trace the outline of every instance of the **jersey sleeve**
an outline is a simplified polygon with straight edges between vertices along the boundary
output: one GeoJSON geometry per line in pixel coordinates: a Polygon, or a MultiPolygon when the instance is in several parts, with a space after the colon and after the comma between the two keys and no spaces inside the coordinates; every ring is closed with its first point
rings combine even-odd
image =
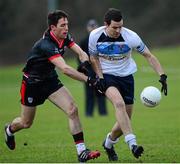
{"type": "Polygon", "coordinates": [[[135,33],[133,37],[133,43],[132,44],[134,49],[138,52],[142,54],[144,51],[146,47],[146,46],[139,36],[135,33]]]}
{"type": "Polygon", "coordinates": [[[97,42],[97,40],[95,36],[94,37],[94,33],[91,32],[89,36],[88,50],[90,55],[98,55],[98,51],[96,46],[97,42]]]}
{"type": "Polygon", "coordinates": [[[55,58],[62,56],[62,55],[59,51],[59,49],[54,45],[56,44],[49,43],[46,43],[42,44],[41,48],[42,50],[42,54],[43,52],[46,57],[47,55],[48,60],[53,60],[55,58]]]}

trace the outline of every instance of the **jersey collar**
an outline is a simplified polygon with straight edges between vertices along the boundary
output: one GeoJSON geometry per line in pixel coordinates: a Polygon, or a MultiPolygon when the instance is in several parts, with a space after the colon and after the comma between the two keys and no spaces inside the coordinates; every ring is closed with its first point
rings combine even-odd
{"type": "Polygon", "coordinates": [[[60,41],[58,40],[52,31],[50,31],[50,36],[52,39],[53,40],[58,44],[59,48],[61,48],[64,42],[64,39],[63,39],[60,41]]]}

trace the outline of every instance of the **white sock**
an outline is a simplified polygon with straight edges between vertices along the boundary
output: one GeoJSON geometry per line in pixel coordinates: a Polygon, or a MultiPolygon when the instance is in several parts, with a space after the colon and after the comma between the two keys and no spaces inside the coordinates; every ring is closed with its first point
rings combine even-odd
{"type": "Polygon", "coordinates": [[[111,140],[110,135],[110,133],[108,133],[105,141],[105,146],[106,148],[111,149],[113,145],[119,141],[119,139],[118,137],[115,141],[111,140]]]}
{"type": "Polygon", "coordinates": [[[133,134],[129,134],[125,136],[125,141],[129,146],[130,150],[132,150],[132,145],[137,145],[136,140],[136,136],[133,134]]]}
{"type": "Polygon", "coordinates": [[[84,143],[80,143],[76,144],[76,147],[78,155],[81,154],[82,151],[87,149],[86,148],[86,147],[84,143]]]}
{"type": "Polygon", "coordinates": [[[10,125],[9,125],[6,130],[6,131],[8,135],[9,136],[13,136],[13,132],[12,134],[9,129],[10,125]]]}

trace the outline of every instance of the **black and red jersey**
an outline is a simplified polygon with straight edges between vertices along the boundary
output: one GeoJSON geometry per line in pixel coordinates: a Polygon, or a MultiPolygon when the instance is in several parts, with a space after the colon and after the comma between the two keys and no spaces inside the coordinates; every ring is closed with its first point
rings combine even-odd
{"type": "Polygon", "coordinates": [[[56,38],[53,33],[49,30],[47,31],[46,31],[43,37],[35,43],[28,55],[27,62],[23,70],[26,76],[33,77],[34,77],[41,80],[51,77],[57,76],[57,74],[55,70],[55,65],[50,62],[53,59],[60,56],[63,56],[67,47],[69,48],[74,45],[74,42],[69,33],[67,36],[68,37],[60,41],[56,39],[56,38]]]}

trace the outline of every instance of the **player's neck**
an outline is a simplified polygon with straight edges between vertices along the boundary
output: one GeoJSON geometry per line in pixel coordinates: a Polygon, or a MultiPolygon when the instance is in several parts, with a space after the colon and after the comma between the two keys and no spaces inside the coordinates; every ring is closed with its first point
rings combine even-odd
{"type": "Polygon", "coordinates": [[[107,27],[106,26],[105,31],[106,35],[111,38],[113,38],[113,36],[111,36],[107,27]]]}
{"type": "Polygon", "coordinates": [[[60,42],[65,39],[60,38],[52,31],[50,31],[51,36],[58,42],[60,42]]]}

